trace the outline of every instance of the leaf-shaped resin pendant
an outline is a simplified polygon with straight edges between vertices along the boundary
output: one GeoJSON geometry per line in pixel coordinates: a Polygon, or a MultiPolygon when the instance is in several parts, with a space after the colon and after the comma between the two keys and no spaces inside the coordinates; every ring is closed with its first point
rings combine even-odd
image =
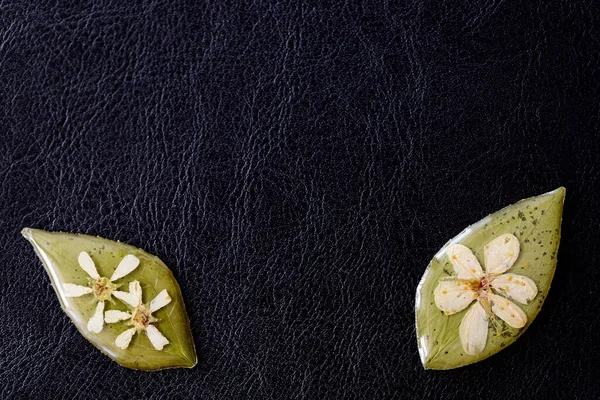
{"type": "Polygon", "coordinates": [[[516,340],[525,330],[539,312],[548,292],[555,270],[557,253],[559,245],[565,189],[561,187],[555,191],[520,201],[493,214],[470,226],[447,243],[434,257],[428,266],[417,288],[415,308],[418,346],[422,363],[426,369],[451,369],[477,362],[498,352],[516,340]]]}
{"type": "Polygon", "coordinates": [[[125,367],[143,370],[155,370],[180,367],[192,367],[198,363],[189,322],[178,283],[167,266],[158,258],[142,250],[125,244],[87,235],[52,232],[26,228],[21,233],[33,245],[49,276],[63,308],[83,336],[106,355],[125,367]]]}

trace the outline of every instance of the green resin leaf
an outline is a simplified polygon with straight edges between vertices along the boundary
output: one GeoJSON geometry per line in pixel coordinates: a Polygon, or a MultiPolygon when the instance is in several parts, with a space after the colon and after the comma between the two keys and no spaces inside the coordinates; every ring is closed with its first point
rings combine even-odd
{"type": "Polygon", "coordinates": [[[484,359],[498,352],[512,343],[526,330],[540,310],[550,288],[557,260],[556,256],[559,245],[565,189],[561,187],[551,192],[535,197],[522,200],[495,213],[470,226],[446,244],[434,257],[428,266],[417,288],[415,309],[416,313],[416,327],[419,352],[423,366],[427,369],[445,370],[464,366],[484,359]],[[537,286],[539,292],[527,305],[511,300],[525,312],[528,321],[522,329],[515,329],[502,322],[499,330],[489,324],[487,342],[482,352],[474,355],[467,354],[462,347],[459,334],[459,327],[462,319],[472,305],[455,314],[446,315],[436,306],[433,293],[441,279],[457,278],[446,251],[451,244],[460,243],[471,250],[485,269],[483,247],[493,239],[505,233],[515,234],[520,244],[520,252],[514,264],[506,273],[513,273],[531,278],[537,286]]]}
{"type": "MultiPolygon", "coordinates": [[[[142,370],[155,370],[180,367],[192,367],[198,363],[189,322],[179,286],[172,273],[160,259],[142,250],[126,244],[88,235],[51,232],[26,228],[21,233],[33,245],[49,276],[63,308],[83,336],[106,355],[124,367],[142,370]],[[89,253],[101,277],[111,277],[117,266],[126,255],[133,255],[140,260],[139,266],[129,274],[114,281],[120,291],[129,292],[129,283],[138,280],[141,286],[143,303],[148,304],[164,289],[171,298],[170,303],[151,314],[158,320],[153,324],[169,341],[161,351],[155,349],[144,331],[135,334],[126,350],[115,346],[117,336],[131,327],[128,320],[110,324],[104,323],[102,330],[98,334],[88,331],[88,320],[94,315],[98,301],[93,292],[79,297],[66,297],[65,284],[88,286],[91,280],[90,276],[79,266],[78,257],[81,252],[89,253]]],[[[116,298],[113,293],[112,301],[105,301],[105,311],[112,310],[131,312],[132,308],[116,298]]]]}

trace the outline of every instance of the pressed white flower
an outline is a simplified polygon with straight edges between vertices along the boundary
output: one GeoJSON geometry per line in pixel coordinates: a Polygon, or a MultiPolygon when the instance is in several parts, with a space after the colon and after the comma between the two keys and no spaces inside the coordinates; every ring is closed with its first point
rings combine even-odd
{"type": "Polygon", "coordinates": [[[79,266],[90,276],[88,286],[65,283],[62,286],[64,294],[68,297],[78,297],[89,294],[93,294],[98,302],[95,313],[88,321],[87,327],[90,332],[96,333],[100,333],[103,328],[105,301],[112,301],[112,295],[125,302],[132,299],[132,295],[128,293],[116,290],[119,285],[112,283],[115,281],[127,275],[137,268],[140,262],[138,258],[132,255],[127,255],[123,258],[110,278],[100,276],[91,257],[85,252],[81,252],[78,257],[79,266]]]}
{"type": "Polygon", "coordinates": [[[129,284],[129,291],[130,297],[123,301],[132,307],[132,312],[125,312],[117,310],[110,310],[105,313],[105,321],[108,323],[115,323],[120,321],[129,320],[128,323],[131,327],[120,334],[115,341],[115,345],[122,349],[127,349],[134,334],[143,331],[145,331],[151,343],[156,350],[162,350],[169,342],[153,324],[159,320],[152,316],[153,313],[171,302],[171,298],[164,288],[149,304],[144,304],[142,298],[142,290],[138,281],[134,281],[129,284]]]}
{"type": "Polygon", "coordinates": [[[482,352],[486,346],[489,321],[498,326],[495,315],[514,328],[522,328],[527,322],[527,317],[520,307],[506,298],[510,298],[525,305],[537,295],[538,289],[531,279],[524,276],[504,272],[509,270],[518,258],[520,247],[518,239],[513,234],[504,234],[489,242],[484,248],[485,272],[472,251],[464,245],[458,244],[451,245],[447,250],[447,254],[457,275],[456,278],[446,278],[440,281],[434,292],[435,305],[447,315],[455,314],[465,309],[476,299],[476,303],[465,314],[460,324],[459,333],[462,346],[465,352],[472,355],[482,352]],[[507,297],[498,296],[501,294],[507,297]]]}

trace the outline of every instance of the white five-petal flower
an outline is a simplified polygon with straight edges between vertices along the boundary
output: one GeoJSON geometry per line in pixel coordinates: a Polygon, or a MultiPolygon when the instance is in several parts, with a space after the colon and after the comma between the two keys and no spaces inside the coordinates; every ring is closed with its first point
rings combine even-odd
{"type": "Polygon", "coordinates": [[[100,333],[103,328],[105,301],[111,301],[112,295],[125,302],[133,298],[130,293],[122,292],[116,290],[118,286],[113,282],[127,275],[137,268],[140,262],[138,258],[132,255],[126,255],[121,261],[112,275],[110,279],[99,275],[94,262],[87,252],[81,252],[78,257],[79,266],[90,276],[88,286],[77,285],[70,283],[65,283],[62,285],[64,293],[67,297],[78,297],[92,293],[98,302],[94,315],[89,320],[87,326],[88,330],[93,333],[100,333]]]}
{"type": "Polygon", "coordinates": [[[534,298],[538,292],[536,285],[530,278],[510,273],[503,274],[513,266],[519,255],[520,245],[518,240],[513,234],[504,234],[489,242],[484,248],[484,263],[486,268],[484,272],[473,252],[464,245],[458,244],[451,245],[446,252],[456,273],[456,278],[442,279],[434,291],[434,296],[437,307],[448,315],[454,314],[463,310],[475,300],[477,300],[464,316],[460,324],[459,333],[462,346],[466,353],[472,355],[482,352],[486,346],[489,320],[495,321],[495,315],[514,328],[522,328],[527,322],[527,317],[520,307],[506,298],[494,293],[499,293],[520,303],[526,304],[534,298]]]}
{"type": "Polygon", "coordinates": [[[151,315],[156,311],[167,305],[171,302],[171,298],[164,288],[149,304],[144,304],[142,298],[142,290],[138,281],[134,281],[129,284],[129,294],[132,296],[123,301],[132,307],[132,312],[125,312],[117,310],[110,310],[105,313],[105,321],[108,323],[115,323],[120,321],[129,320],[128,323],[131,327],[120,334],[115,341],[115,345],[122,349],[127,349],[134,334],[141,331],[145,331],[151,343],[156,350],[162,350],[169,342],[153,324],[159,320],[151,315]]]}

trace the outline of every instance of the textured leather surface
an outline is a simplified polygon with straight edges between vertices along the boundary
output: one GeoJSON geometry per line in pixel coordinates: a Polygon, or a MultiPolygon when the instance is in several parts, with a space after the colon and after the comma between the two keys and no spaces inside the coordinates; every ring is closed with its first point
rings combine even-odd
{"type": "Polygon", "coordinates": [[[142,1],[47,2],[8,0],[0,4],[0,398],[342,398],[448,398],[473,395],[489,398],[598,398],[599,266],[600,185],[599,144],[599,9],[594,1],[457,2],[363,2],[250,2],[142,1]],[[551,190],[566,185],[567,199],[557,274],[543,311],[522,338],[501,353],[479,364],[448,372],[423,371],[418,358],[413,314],[415,288],[430,258],[451,237],[481,217],[519,199],[551,190]],[[139,246],[163,259],[181,283],[200,359],[196,369],[147,373],[120,368],[85,341],[64,314],[37,257],[19,232],[24,226],[93,234],[139,246]]]}

